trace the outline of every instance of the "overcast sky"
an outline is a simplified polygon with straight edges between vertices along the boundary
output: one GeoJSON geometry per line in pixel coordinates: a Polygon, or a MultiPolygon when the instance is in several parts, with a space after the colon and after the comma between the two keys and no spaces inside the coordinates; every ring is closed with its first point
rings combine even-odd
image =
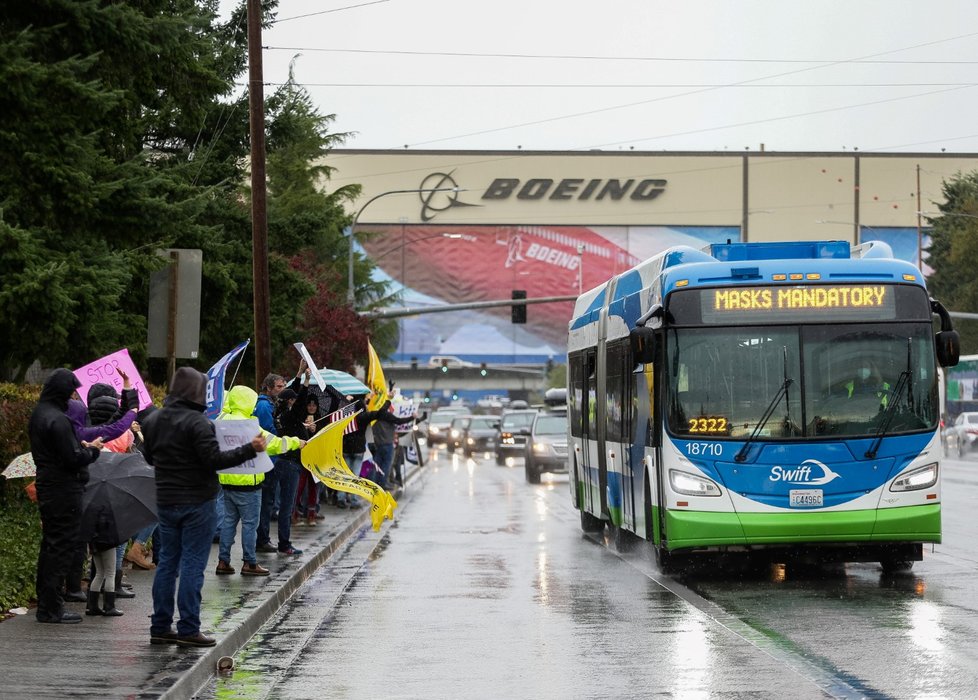
{"type": "Polygon", "coordinates": [[[902,0],[720,0],[703,2],[672,0],[497,0],[491,3],[452,0],[281,0],[276,24],[263,35],[265,82],[283,83],[294,58],[296,80],[305,85],[324,114],[335,114],[334,132],[351,132],[346,148],[584,150],[738,150],[749,149],[820,151],[978,152],[978,4],[973,0],[935,0],[927,3],[902,0]]]}

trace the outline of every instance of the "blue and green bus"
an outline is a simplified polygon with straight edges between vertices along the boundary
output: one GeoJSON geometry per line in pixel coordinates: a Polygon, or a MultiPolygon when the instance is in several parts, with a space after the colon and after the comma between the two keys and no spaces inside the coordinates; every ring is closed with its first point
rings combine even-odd
{"type": "Polygon", "coordinates": [[[877,241],[853,247],[843,241],[712,244],[703,250],[675,246],[579,296],[568,331],[569,465],[571,494],[585,532],[609,528],[619,548],[638,537],[651,543],[663,567],[683,553],[744,552],[777,561],[808,555],[834,561],[879,561],[885,570],[906,569],[922,557],[922,544],[941,542],[941,505],[938,367],[956,364],[960,344],[946,308],[929,297],[920,269],[894,258],[888,245],[877,241]]]}

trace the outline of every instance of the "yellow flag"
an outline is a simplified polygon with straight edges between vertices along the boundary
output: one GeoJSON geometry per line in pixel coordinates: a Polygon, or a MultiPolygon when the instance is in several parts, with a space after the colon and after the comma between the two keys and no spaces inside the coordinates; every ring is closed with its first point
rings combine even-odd
{"type": "Polygon", "coordinates": [[[330,424],[308,441],[300,453],[301,461],[304,467],[330,488],[358,495],[370,503],[372,527],[377,532],[385,519],[393,519],[393,511],[398,506],[392,496],[374,482],[353,474],[343,458],[343,448],[342,441],[344,430],[357,414],[330,424]]]}
{"type": "Polygon", "coordinates": [[[389,398],[386,378],[385,378],[378,355],[368,340],[368,355],[367,384],[373,393],[368,405],[368,410],[373,411],[380,409],[389,398]]]}

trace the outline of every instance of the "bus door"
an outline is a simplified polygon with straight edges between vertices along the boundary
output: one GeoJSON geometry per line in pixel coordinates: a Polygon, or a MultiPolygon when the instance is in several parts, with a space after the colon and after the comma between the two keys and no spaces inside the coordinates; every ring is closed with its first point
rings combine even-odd
{"type": "Polygon", "coordinates": [[[585,477],[587,509],[591,512],[600,515],[603,500],[599,492],[603,487],[599,473],[598,489],[599,493],[595,493],[593,468],[597,466],[595,459],[596,421],[596,354],[594,349],[590,349],[584,352],[582,372],[582,433],[580,457],[582,471],[585,477]]]}
{"type": "MultiPolygon", "coordinates": [[[[597,351],[594,358],[595,370],[594,378],[589,380],[590,395],[593,399],[593,406],[590,410],[589,430],[590,443],[593,450],[590,455],[593,465],[597,467],[601,517],[611,518],[608,500],[608,460],[606,434],[607,409],[606,404],[607,391],[606,370],[606,343],[603,337],[597,342],[597,351]]],[[[602,310],[602,328],[604,324],[606,311],[602,310]]]]}

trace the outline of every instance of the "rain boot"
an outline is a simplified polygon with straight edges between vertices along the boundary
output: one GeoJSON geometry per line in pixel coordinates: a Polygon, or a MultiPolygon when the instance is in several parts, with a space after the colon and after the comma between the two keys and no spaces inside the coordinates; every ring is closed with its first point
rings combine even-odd
{"type": "Polygon", "coordinates": [[[87,595],[87,601],[86,616],[101,616],[107,613],[99,607],[98,603],[99,595],[99,591],[89,591],[87,595]]]}
{"type": "Polygon", "coordinates": [[[128,590],[123,587],[122,582],[123,573],[121,569],[115,572],[115,589],[116,587],[115,595],[119,598],[134,598],[136,594],[128,590]]]}
{"type": "Polygon", "coordinates": [[[104,616],[122,616],[124,613],[115,607],[116,592],[105,592],[104,597],[105,603],[104,616]]]}

